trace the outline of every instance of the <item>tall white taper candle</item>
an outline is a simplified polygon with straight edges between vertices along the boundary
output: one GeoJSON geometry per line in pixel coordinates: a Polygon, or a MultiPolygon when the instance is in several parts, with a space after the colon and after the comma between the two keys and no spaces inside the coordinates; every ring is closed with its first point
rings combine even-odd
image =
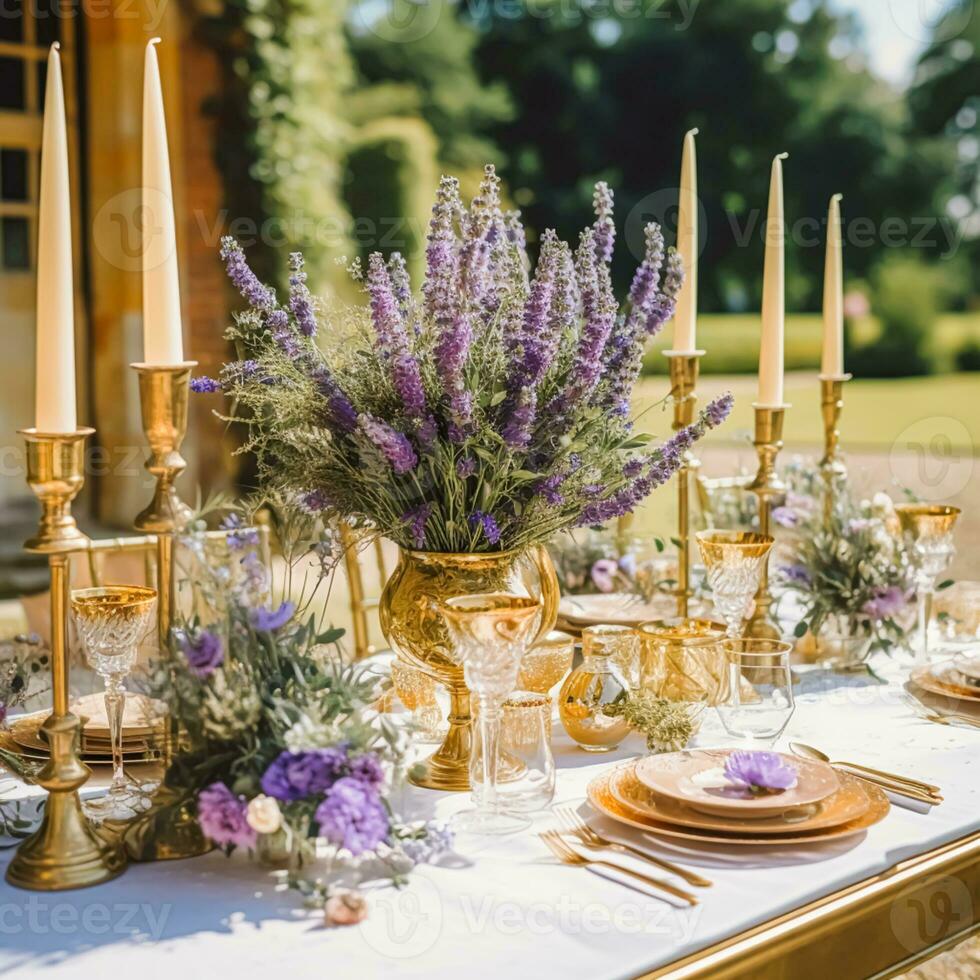
{"type": "Polygon", "coordinates": [[[843,353],[843,287],[841,219],[839,203],[843,195],[835,194],[830,201],[828,214],[823,301],[823,340],[821,366],[821,377],[840,377],[844,374],[843,353]]]}
{"type": "Polygon", "coordinates": [[[698,129],[694,128],[686,133],[683,144],[679,193],[677,227],[677,248],[683,263],[684,281],[676,301],[672,350],[681,353],[692,353],[696,348],[697,291],[698,267],[698,210],[697,173],[695,139],[698,129]]]}
{"type": "Polygon", "coordinates": [[[65,107],[58,43],[53,43],[48,56],[42,142],[39,202],[37,266],[35,427],[41,433],[74,433],[77,428],[74,347],[74,306],[70,194],[65,107]]]}
{"type": "Polygon", "coordinates": [[[172,186],[163,98],[155,46],[161,39],[154,38],[146,46],[144,71],[142,140],[143,276],[144,361],[149,364],[174,365],[183,362],[182,327],[172,186]]]}
{"type": "Polygon", "coordinates": [[[789,154],[781,153],[775,157],[772,164],[766,227],[763,288],[761,316],[762,321],[759,369],[758,404],[769,407],[782,405],[784,401],[784,328],[785,288],[784,281],[784,253],[785,231],[783,199],[782,162],[789,154]]]}

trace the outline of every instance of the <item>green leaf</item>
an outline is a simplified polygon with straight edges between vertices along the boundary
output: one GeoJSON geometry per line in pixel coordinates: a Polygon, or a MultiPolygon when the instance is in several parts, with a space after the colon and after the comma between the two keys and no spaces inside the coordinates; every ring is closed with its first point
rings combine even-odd
{"type": "Polygon", "coordinates": [[[936,587],[936,591],[944,590],[950,587],[954,584],[954,580],[948,579],[942,582],[936,587]]]}
{"type": "Polygon", "coordinates": [[[540,478],[541,474],[522,469],[519,469],[509,474],[512,478],[522,481],[536,480],[540,478]]]}
{"type": "Polygon", "coordinates": [[[495,407],[504,401],[507,395],[506,390],[502,390],[495,393],[492,397],[489,402],[490,407],[495,407]]]}
{"type": "Polygon", "coordinates": [[[809,628],[808,623],[804,620],[799,621],[794,628],[794,636],[799,638],[805,635],[809,628]]]}
{"type": "Polygon", "coordinates": [[[333,644],[339,641],[345,634],[345,628],[333,627],[316,636],[316,644],[333,644]]]}

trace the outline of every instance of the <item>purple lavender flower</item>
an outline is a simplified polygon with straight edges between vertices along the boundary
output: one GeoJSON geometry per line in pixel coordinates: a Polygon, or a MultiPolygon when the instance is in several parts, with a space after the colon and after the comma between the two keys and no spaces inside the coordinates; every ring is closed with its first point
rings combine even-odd
{"type": "Polygon", "coordinates": [[[565,472],[558,472],[551,475],[540,481],[536,486],[536,493],[542,497],[549,505],[554,507],[561,506],[564,502],[565,498],[559,489],[566,479],[568,474],[565,472]]]}
{"type": "Polygon", "coordinates": [[[208,629],[200,629],[189,633],[182,631],[176,634],[178,645],[187,660],[189,670],[197,677],[203,679],[208,677],[223,664],[225,658],[223,641],[219,635],[208,629]]]}
{"type": "Polygon", "coordinates": [[[705,411],[706,423],[711,428],[717,427],[725,421],[729,415],[734,405],[734,397],[730,391],[726,393],[709,403],[705,411]]]}
{"type": "Polygon", "coordinates": [[[593,199],[593,205],[596,218],[593,227],[596,255],[599,262],[610,263],[613,253],[615,238],[615,225],[612,217],[613,209],[613,193],[606,182],[602,181],[595,184],[593,199]]]}
{"type": "Polygon", "coordinates": [[[484,535],[489,544],[494,545],[499,543],[501,535],[500,529],[494,517],[490,514],[478,510],[469,515],[468,522],[471,528],[481,528],[484,535]]]}
{"type": "Polygon", "coordinates": [[[226,539],[230,548],[234,551],[239,551],[258,545],[259,535],[256,528],[245,525],[240,515],[236,513],[229,513],[220,524],[221,529],[227,531],[226,539]]]}
{"type": "Polygon", "coordinates": [[[590,578],[597,589],[602,593],[612,593],[616,588],[618,573],[617,561],[611,559],[598,559],[592,566],[590,570],[590,578]]]}
{"type": "Polygon", "coordinates": [[[263,632],[275,632],[288,623],[295,612],[295,605],[289,601],[283,601],[276,610],[264,607],[253,610],[250,615],[251,624],[256,631],[263,632]]]}
{"type": "Polygon", "coordinates": [[[765,751],[736,751],[729,754],[725,762],[724,773],[728,780],[755,793],[776,792],[792,788],[797,782],[797,768],[788,763],[777,753],[765,751]]]}
{"type": "Polygon", "coordinates": [[[470,456],[465,456],[458,459],[456,465],[456,474],[462,481],[475,474],[477,469],[477,463],[475,458],[470,456]]]}
{"type": "Polygon", "coordinates": [[[338,780],[347,775],[349,762],[346,749],[337,746],[329,748],[295,752],[285,750],[270,764],[261,778],[262,792],[284,802],[299,800],[324,793],[332,787],[338,780]]]}
{"type": "Polygon", "coordinates": [[[501,432],[504,441],[511,449],[524,449],[529,445],[532,435],[532,428],[536,413],[537,398],[534,389],[528,387],[523,389],[507,404],[509,409],[509,416],[501,432]]]}
{"type": "Polygon", "coordinates": [[[385,780],[384,770],[377,753],[367,752],[353,758],[350,762],[350,773],[351,777],[377,789],[383,785],[385,780]]]}
{"type": "Polygon", "coordinates": [[[454,222],[461,209],[458,181],[454,178],[443,176],[440,181],[427,235],[426,264],[426,274],[423,289],[424,311],[427,319],[431,320],[441,329],[445,329],[452,323],[458,311],[458,299],[456,285],[459,260],[454,222]]]}
{"type": "Polygon", "coordinates": [[[301,333],[306,337],[311,338],[316,335],[317,327],[315,304],[307,285],[307,275],[304,269],[304,261],[302,253],[294,252],[289,255],[289,264],[291,272],[289,279],[289,306],[295,318],[301,333]]]}
{"type": "Polygon", "coordinates": [[[388,816],[376,790],[371,786],[352,777],[345,777],[335,783],[315,812],[320,834],[336,845],[345,848],[355,856],[375,849],[388,838],[389,832],[388,816]]]}
{"type": "Polygon", "coordinates": [[[256,833],[249,825],[246,818],[247,802],[244,797],[234,795],[224,783],[217,782],[199,791],[197,801],[198,821],[204,834],[220,847],[253,847],[257,839],[256,833]]]}
{"type": "Polygon", "coordinates": [[[903,589],[895,585],[875,587],[872,591],[872,598],[868,599],[861,607],[862,613],[870,619],[878,621],[892,618],[903,609],[908,601],[908,597],[903,589]]]}
{"type": "Polygon", "coordinates": [[[395,474],[401,475],[415,468],[418,463],[418,458],[407,437],[387,424],[366,413],[359,417],[359,428],[370,443],[390,465],[395,474]]]}
{"type": "Polygon", "coordinates": [[[319,487],[305,492],[300,497],[300,501],[303,508],[308,512],[312,514],[317,514],[327,509],[331,506],[331,501],[327,493],[319,487]]]}
{"type": "Polygon", "coordinates": [[[402,316],[407,320],[411,303],[411,285],[405,260],[398,251],[392,253],[389,259],[388,266],[394,293],[399,305],[402,316]]]}
{"type": "Polygon", "coordinates": [[[780,570],[785,581],[808,587],[812,584],[811,576],[805,566],[801,564],[782,565],[780,570]]]}
{"type": "Polygon", "coordinates": [[[270,310],[277,304],[274,291],[263,285],[248,265],[241,247],[234,238],[227,236],[221,239],[220,256],[225,263],[227,273],[233,284],[252,307],[258,310],[270,310]]]}
{"type": "Polygon", "coordinates": [[[408,510],[401,517],[407,526],[415,548],[420,550],[424,547],[426,539],[425,529],[433,508],[433,503],[422,503],[408,510]]]}
{"type": "Polygon", "coordinates": [[[219,380],[206,376],[191,378],[189,385],[192,392],[199,393],[215,393],[223,390],[223,385],[219,380]]]}
{"type": "Polygon", "coordinates": [[[474,199],[468,214],[463,215],[463,240],[460,252],[460,284],[467,298],[474,303],[479,302],[489,288],[488,272],[494,240],[500,229],[503,218],[500,211],[499,188],[500,182],[491,163],[485,166],[478,195],[474,199]]]}
{"type": "Polygon", "coordinates": [[[788,528],[792,528],[797,526],[799,522],[799,517],[793,510],[785,506],[774,507],[771,513],[772,519],[781,526],[788,528]]]}

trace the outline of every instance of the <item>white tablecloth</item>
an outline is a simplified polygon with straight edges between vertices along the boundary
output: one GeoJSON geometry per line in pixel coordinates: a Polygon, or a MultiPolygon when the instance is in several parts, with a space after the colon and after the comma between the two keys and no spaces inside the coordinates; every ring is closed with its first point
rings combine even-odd
{"type": "MultiPolygon", "coordinates": [[[[644,845],[704,873],[715,882],[695,909],[676,909],[660,898],[582,870],[558,865],[533,833],[500,839],[458,839],[458,858],[446,865],[417,868],[406,888],[372,891],[370,917],[357,927],[327,929],[267,872],[244,859],[215,853],[189,861],[131,866],[121,878],[95,889],[59,894],[29,893],[0,884],[0,973],[9,980],[55,974],[60,979],[103,977],[179,980],[226,978],[372,978],[397,970],[401,976],[457,978],[559,976],[566,980],[628,977],[671,961],[980,827],[980,731],[941,726],[918,718],[900,698],[908,661],[885,662],[880,669],[892,682],[880,687],[867,678],[812,671],[804,677],[787,736],[815,744],[834,756],[903,772],[942,785],[946,801],[925,814],[898,807],[865,834],[837,843],[784,848],[713,847],[693,850],[643,838],[644,845]]],[[[612,761],[643,750],[635,739],[614,754],[598,757],[576,750],[559,729],[555,740],[559,774],[556,801],[583,806],[586,782],[612,761]]],[[[415,816],[445,818],[469,803],[465,797],[407,788],[403,802],[415,816]]],[[[696,744],[723,744],[727,741],[712,715],[696,744]]],[[[957,896],[952,887],[953,915],[969,907],[969,895],[957,896]]],[[[554,818],[542,813],[534,829],[552,827],[554,818]]],[[[895,921],[896,930],[916,928],[915,922],[895,921]]],[[[12,852],[0,855],[0,871],[12,852]]]]}

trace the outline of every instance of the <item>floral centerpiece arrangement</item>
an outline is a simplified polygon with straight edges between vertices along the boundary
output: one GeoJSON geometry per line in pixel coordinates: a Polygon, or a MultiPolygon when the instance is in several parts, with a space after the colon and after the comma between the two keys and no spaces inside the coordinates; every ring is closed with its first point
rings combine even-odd
{"type": "MultiPolygon", "coordinates": [[[[149,692],[165,701],[181,732],[181,741],[148,813],[127,835],[131,848],[151,844],[188,804],[205,835],[220,848],[279,854],[292,871],[292,882],[317,901],[330,899],[329,887],[301,870],[320,867],[323,854],[341,866],[369,857],[397,878],[417,859],[435,854],[449,842],[440,827],[402,825],[390,804],[391,787],[401,776],[404,736],[372,708],[378,696],[379,677],[344,663],[336,644],[342,631],[323,628],[313,600],[333,568],[319,559],[331,546],[319,521],[309,516],[299,529],[293,520],[279,530],[291,599],[280,599],[259,553],[259,532],[234,514],[224,521],[229,553],[227,562],[199,561],[195,566],[196,613],[186,618],[178,613],[169,650],[144,679],[149,692]]],[[[181,551],[204,556],[210,543],[199,520],[180,537],[181,551]]]]}
{"type": "Polygon", "coordinates": [[[834,510],[825,514],[822,482],[815,468],[797,461],[787,469],[788,491],[785,504],[773,511],[774,520],[789,530],[785,563],[779,568],[784,587],[800,596],[805,609],[795,631],[798,637],[812,631],[819,645],[840,647],[839,652],[852,659],[859,659],[868,652],[887,649],[904,641],[905,631],[901,621],[914,592],[910,564],[894,513],[893,503],[886,493],[878,493],[870,500],[856,500],[845,484],[836,489],[834,510]]]}
{"type": "Polygon", "coordinates": [[[610,268],[615,236],[611,192],[605,184],[595,186],[595,222],[583,231],[575,250],[549,229],[541,235],[538,261],[532,275],[519,214],[501,212],[498,177],[488,165],[478,196],[465,208],[455,178],[441,179],[428,232],[424,283],[414,294],[401,255],[371,254],[364,273],[356,263],[351,271],[363,279],[367,301],[362,307],[325,309],[309,294],[301,255],[293,255],[289,294],[283,299],[254,276],[238,243],[227,237],[221,247],[230,277],[248,303],[228,332],[241,358],[225,366],[219,378],[196,378],[197,391],[226,391],[250,434],[244,448],[257,456],[261,484],[301,495],[307,507],[367,526],[407,549],[449,553],[498,552],[529,548],[565,529],[599,524],[630,512],[679,467],[683,450],[729,414],[731,395],[710,403],[695,423],[658,446],[630,422],[630,399],[645,343],[672,314],[682,275],[681,262],[654,223],[646,226],[646,252],[622,306],[614,296],[610,268]]]}

